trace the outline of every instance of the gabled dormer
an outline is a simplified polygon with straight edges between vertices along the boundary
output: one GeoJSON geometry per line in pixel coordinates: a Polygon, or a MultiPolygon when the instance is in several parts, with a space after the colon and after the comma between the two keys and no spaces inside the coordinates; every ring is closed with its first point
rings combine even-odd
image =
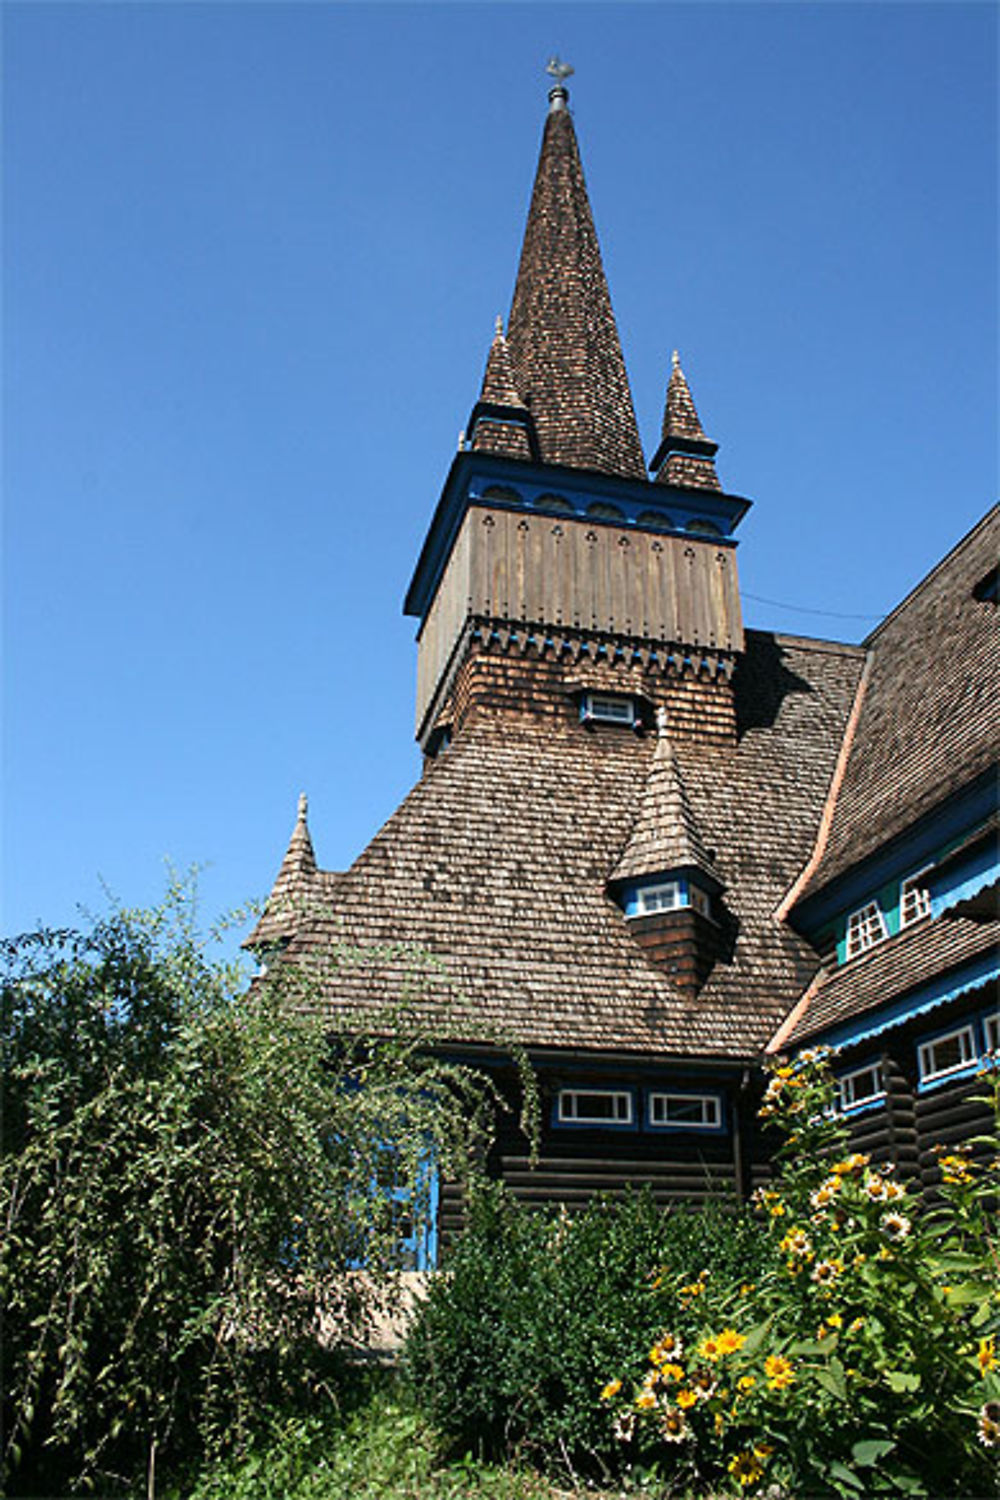
{"type": "Polygon", "coordinates": [[[668,732],[666,709],[657,713],[657,740],[634,827],[608,883],[609,896],[621,907],[635,939],[651,961],[670,975],[678,987],[694,995],[705,981],[719,953],[720,902],[724,888],[715,867],[714,857],[704,844],[682,778],[679,762],[668,732]]]}

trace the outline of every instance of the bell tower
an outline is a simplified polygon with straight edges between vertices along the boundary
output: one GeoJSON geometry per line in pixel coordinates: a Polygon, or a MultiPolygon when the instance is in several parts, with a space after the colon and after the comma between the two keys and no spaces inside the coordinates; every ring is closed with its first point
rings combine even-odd
{"type": "Polygon", "coordinates": [[[592,216],[562,66],[554,61],[548,111],[507,327],[498,317],[478,400],[473,406],[424,543],[403,609],[419,620],[416,734],[426,754],[434,755],[477,713],[530,713],[597,721],[605,714],[626,714],[639,733],[652,728],[657,709],[665,708],[674,742],[692,734],[727,740],[736,733],[730,680],[743,637],[733,532],[751,503],[721,489],[714,462],[717,445],[706,437],[676,353],[667,387],[662,438],[647,475],[623,356],[592,216]]]}

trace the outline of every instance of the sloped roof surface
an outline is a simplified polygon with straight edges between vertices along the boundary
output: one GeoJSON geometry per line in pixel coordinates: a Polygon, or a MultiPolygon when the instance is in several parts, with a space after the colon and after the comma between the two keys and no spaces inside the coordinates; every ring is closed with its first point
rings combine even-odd
{"type": "Polygon", "coordinates": [[[644,480],[645,467],[623,356],[590,208],[572,118],[567,107],[553,108],[547,116],[507,331],[516,388],[529,406],[536,424],[543,462],[644,480]]]}
{"type": "Polygon", "coordinates": [[[701,870],[715,879],[713,863],[704,846],[686,792],[675,753],[668,734],[664,729],[659,735],[640,799],[639,811],[623,853],[611,875],[612,879],[621,881],[687,867],[701,870]]]}
{"type": "Polygon", "coordinates": [[[733,745],[684,744],[677,756],[694,816],[726,887],[724,932],[730,949],[692,1004],[647,960],[605,889],[638,814],[656,743],[612,726],[589,732],[572,719],[487,714],[469,722],[450,749],[438,758],[350,870],[341,875],[293,941],[287,955],[315,972],[321,1004],[362,1026],[372,1026],[405,996],[420,997],[431,1015],[447,1011],[451,1039],[481,1040],[492,1027],[528,1046],[711,1055],[749,1055],[762,1047],[815,968],[815,957],[800,938],[773,920],[773,911],[810,848],[861,666],[858,650],[752,634],[735,680],[741,736],[733,745]]]}
{"type": "Polygon", "coordinates": [[[996,602],[974,598],[973,588],[996,564],[1000,549],[1000,507],[995,507],[866,640],[873,658],[858,727],[837,802],[826,850],[806,895],[840,875],[996,763],[1000,732],[1000,639],[996,602]]]}
{"type": "Polygon", "coordinates": [[[997,951],[1000,925],[997,921],[978,922],[960,917],[949,916],[904,930],[843,966],[823,976],[804,1013],[785,1040],[792,1046],[846,1021],[865,1017],[974,959],[997,951]]]}

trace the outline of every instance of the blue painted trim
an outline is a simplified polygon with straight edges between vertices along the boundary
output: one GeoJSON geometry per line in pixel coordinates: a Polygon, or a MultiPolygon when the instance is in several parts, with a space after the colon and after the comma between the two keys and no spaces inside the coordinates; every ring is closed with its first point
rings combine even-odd
{"type": "Polygon", "coordinates": [[[926,1013],[1000,977],[1000,959],[995,953],[989,953],[893,1002],[870,1013],[864,1022],[859,1018],[816,1032],[814,1039],[832,1047],[853,1047],[892,1028],[926,1013]]]}
{"type": "Polygon", "coordinates": [[[991,769],[911,827],[884,844],[870,856],[797,904],[791,915],[793,927],[814,939],[824,926],[828,926],[848,912],[863,906],[873,893],[934,861],[948,845],[986,820],[997,807],[996,774],[991,769]]]}
{"type": "Polygon", "coordinates": [[[663,534],[698,538],[686,528],[692,520],[705,519],[721,526],[722,536],[703,539],[715,546],[736,547],[731,534],[752,505],[748,499],[723,492],[683,490],[650,482],[620,479],[554,465],[537,464],[464,450],[454,456],[404,601],[403,614],[425,620],[464,516],[474,503],[503,509],[503,500],[482,499],[482,492],[493,483],[520,491],[520,501],[505,503],[507,508],[538,514],[550,514],[537,503],[546,494],[560,494],[573,508],[568,512],[551,511],[553,518],[581,519],[594,526],[622,526],[622,522],[586,516],[586,506],[598,500],[617,505],[624,512],[626,526],[634,527],[642,510],[661,511],[679,524],[665,528],[663,534]]]}
{"type": "Polygon", "coordinates": [[[926,885],[931,897],[931,914],[935,917],[962,901],[971,898],[995,882],[1000,874],[1000,863],[995,845],[986,847],[974,853],[966,860],[958,860],[954,869],[946,869],[936,877],[933,871],[929,873],[926,885]]]}
{"type": "MultiPolygon", "coordinates": [[[[854,1104],[836,1106],[836,1113],[845,1119],[850,1119],[885,1105],[887,1095],[884,1086],[882,1091],[854,1104]]],[[[872,1069],[878,1068],[884,1074],[881,1056],[869,1054],[864,1058],[859,1060],[847,1068],[834,1071],[834,1077],[838,1082],[850,1076],[872,1069]]]]}

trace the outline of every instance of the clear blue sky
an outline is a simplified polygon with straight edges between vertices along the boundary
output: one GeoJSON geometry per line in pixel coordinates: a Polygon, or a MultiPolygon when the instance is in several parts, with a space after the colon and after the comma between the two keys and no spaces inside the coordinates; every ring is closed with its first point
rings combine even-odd
{"type": "Polygon", "coordinates": [[[412,735],[415,645],[400,606],[419,545],[477,388],[496,312],[507,313],[545,109],[545,59],[556,50],[576,65],[571,100],[644,442],[654,449],[671,349],[678,346],[727,488],[756,502],[741,530],[740,564],[749,624],[857,641],[995,499],[997,446],[997,10],[992,4],[60,4],[8,2],[4,9],[4,929],[73,921],[77,904],[101,906],[101,881],[132,905],[157,898],[164,861],[205,863],[204,905],[213,912],[269,889],[305,788],[320,864],[341,869],[355,857],[420,772],[412,735]]]}

